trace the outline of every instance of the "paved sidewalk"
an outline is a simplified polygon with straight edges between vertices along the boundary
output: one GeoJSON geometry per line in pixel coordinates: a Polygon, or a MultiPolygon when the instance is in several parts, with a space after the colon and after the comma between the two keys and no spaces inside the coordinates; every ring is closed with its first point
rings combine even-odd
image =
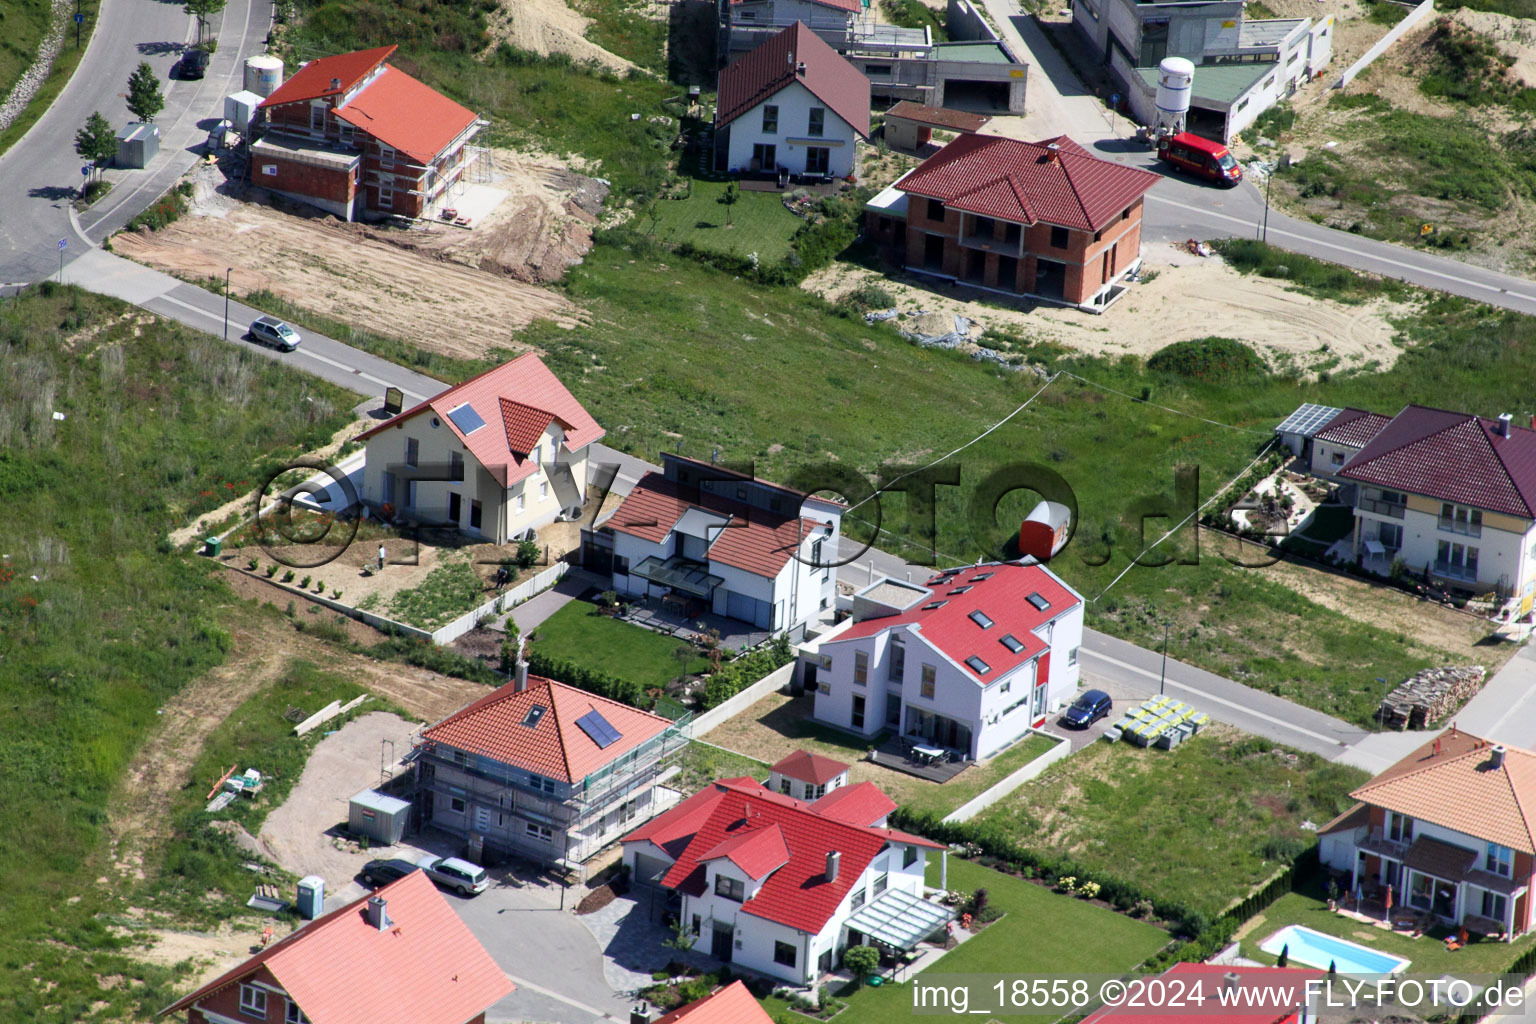
{"type": "Polygon", "coordinates": [[[513,622],[524,636],[592,586],[606,587],[611,581],[589,571],[577,568],[572,569],[553,586],[485,624],[488,628],[505,632],[508,619],[513,622]]]}

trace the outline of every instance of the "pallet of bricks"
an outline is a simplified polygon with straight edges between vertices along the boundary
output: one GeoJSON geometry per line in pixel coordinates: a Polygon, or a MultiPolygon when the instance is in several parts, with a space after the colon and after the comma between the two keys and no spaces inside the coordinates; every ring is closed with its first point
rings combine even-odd
{"type": "Polygon", "coordinates": [[[1486,669],[1482,666],[1452,666],[1424,670],[1411,677],[1392,691],[1383,701],[1378,712],[1383,726],[1400,729],[1423,729],[1452,713],[1479,690],[1484,680],[1486,669]]]}

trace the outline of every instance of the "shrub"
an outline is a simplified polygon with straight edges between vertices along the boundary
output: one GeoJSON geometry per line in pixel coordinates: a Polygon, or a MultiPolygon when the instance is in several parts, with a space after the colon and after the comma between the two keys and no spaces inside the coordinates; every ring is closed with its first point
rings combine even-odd
{"type": "Polygon", "coordinates": [[[767,644],[712,673],[708,678],[702,700],[703,707],[707,709],[715,707],[773,671],[791,662],[794,657],[787,635],[781,634],[767,644]]]}
{"type": "Polygon", "coordinates": [[[879,951],[875,947],[864,945],[847,947],[843,955],[843,964],[855,976],[857,983],[862,984],[864,980],[878,969],[880,957],[879,951]]]}
{"type": "Polygon", "coordinates": [[[979,916],[989,906],[989,895],[987,890],[983,887],[975,890],[972,894],[968,904],[968,908],[973,915],[979,916]]]}
{"type": "Polygon", "coordinates": [[[1076,892],[1076,884],[1077,880],[1075,876],[1062,876],[1057,879],[1055,887],[1056,891],[1070,894],[1076,892]]]}
{"type": "Polygon", "coordinates": [[[651,976],[654,982],[665,982],[671,979],[668,971],[664,970],[653,971],[651,976]]]}
{"type": "Polygon", "coordinates": [[[867,283],[848,293],[844,299],[845,303],[861,313],[873,310],[887,310],[896,306],[896,299],[887,289],[872,283],[867,283]]]}
{"type": "Polygon", "coordinates": [[[533,566],[539,560],[541,549],[535,540],[524,540],[519,542],[515,559],[518,566],[525,569],[533,566]]]}
{"type": "Polygon", "coordinates": [[[295,578],[295,574],[294,570],[290,569],[285,571],[281,581],[284,583],[289,583],[295,578]]]}
{"type": "Polygon", "coordinates": [[[300,589],[306,589],[309,587],[312,576],[307,575],[302,578],[299,584],[300,589]]]}
{"type": "Polygon", "coordinates": [[[1218,337],[1177,342],[1158,351],[1147,362],[1147,369],[1192,379],[1216,382],[1249,379],[1266,375],[1267,369],[1263,360],[1252,348],[1236,340],[1218,337]]]}
{"type": "Polygon", "coordinates": [[[268,579],[275,577],[279,567],[275,564],[268,564],[265,574],[268,579]]]}
{"type": "Polygon", "coordinates": [[[1078,887],[1077,894],[1080,898],[1087,899],[1094,899],[1098,897],[1101,889],[1100,883],[1092,881],[1085,881],[1078,887]]]}

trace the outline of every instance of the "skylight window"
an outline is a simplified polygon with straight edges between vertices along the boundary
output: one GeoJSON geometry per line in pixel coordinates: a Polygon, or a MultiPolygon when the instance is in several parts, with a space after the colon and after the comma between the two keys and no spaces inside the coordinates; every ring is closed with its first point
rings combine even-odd
{"type": "Polygon", "coordinates": [[[999,638],[999,642],[1008,649],[1011,653],[1018,654],[1024,650],[1025,645],[1012,634],[1008,633],[999,638]]]}
{"type": "Polygon", "coordinates": [[[449,412],[448,417],[463,434],[467,435],[484,426],[485,422],[477,412],[469,405],[465,404],[449,412]]]}
{"type": "Polygon", "coordinates": [[[576,723],[593,741],[601,750],[621,739],[621,734],[595,709],[577,719],[576,723]]]}
{"type": "Polygon", "coordinates": [[[945,598],[944,599],[936,600],[923,605],[921,610],[933,610],[941,607],[948,602],[945,598]]]}
{"type": "Polygon", "coordinates": [[[1037,592],[1029,595],[1027,599],[1030,604],[1038,610],[1043,611],[1050,609],[1050,602],[1037,592]]]}
{"type": "Polygon", "coordinates": [[[975,623],[983,629],[990,629],[995,623],[985,613],[978,609],[971,612],[968,617],[975,623]]]}
{"type": "Polygon", "coordinates": [[[954,596],[966,593],[973,588],[969,585],[964,585],[953,589],[948,592],[949,596],[954,596]]]}
{"type": "Polygon", "coordinates": [[[979,675],[983,675],[991,671],[990,666],[979,657],[974,655],[965,659],[965,664],[979,675]]]}
{"type": "Polygon", "coordinates": [[[977,575],[970,578],[969,583],[973,584],[992,578],[996,573],[989,571],[977,575]]]}
{"type": "Polygon", "coordinates": [[[523,726],[532,728],[537,726],[547,710],[543,705],[534,704],[529,708],[522,723],[523,726]]]}

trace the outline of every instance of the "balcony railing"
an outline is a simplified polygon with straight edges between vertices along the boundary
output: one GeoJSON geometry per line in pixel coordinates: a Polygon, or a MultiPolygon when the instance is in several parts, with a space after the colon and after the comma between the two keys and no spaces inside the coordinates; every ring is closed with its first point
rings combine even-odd
{"type": "Polygon", "coordinates": [[[1477,568],[1475,564],[1469,565],[1452,563],[1437,558],[1433,563],[1433,570],[1435,575],[1468,581],[1477,581],[1477,568]]]}
{"type": "Polygon", "coordinates": [[[997,253],[1001,255],[1022,256],[1021,240],[1017,239],[1011,241],[998,239],[990,235],[972,234],[962,234],[959,239],[959,244],[965,247],[997,253]]]}
{"type": "Polygon", "coordinates": [[[1357,507],[1361,510],[1392,518],[1403,519],[1405,515],[1406,505],[1392,503],[1361,497],[1358,501],[1357,507]]]}
{"type": "Polygon", "coordinates": [[[1470,523],[1442,516],[1437,520],[1438,530],[1476,537],[1481,537],[1481,523],[1470,523]]]}

